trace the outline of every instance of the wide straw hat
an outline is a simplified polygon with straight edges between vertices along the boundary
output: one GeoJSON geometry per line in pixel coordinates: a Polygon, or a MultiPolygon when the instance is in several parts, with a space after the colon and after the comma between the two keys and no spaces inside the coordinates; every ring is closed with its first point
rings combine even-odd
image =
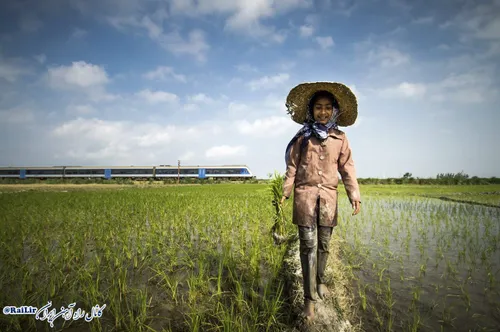
{"type": "Polygon", "coordinates": [[[354,94],[348,87],[341,83],[331,82],[318,82],[314,83],[302,83],[293,88],[289,93],[286,100],[286,105],[291,116],[292,120],[300,124],[304,124],[307,116],[309,102],[316,92],[321,91],[327,91],[334,95],[339,105],[339,114],[336,122],[338,126],[346,127],[355,123],[358,114],[357,107],[358,106],[356,97],[354,94]]]}

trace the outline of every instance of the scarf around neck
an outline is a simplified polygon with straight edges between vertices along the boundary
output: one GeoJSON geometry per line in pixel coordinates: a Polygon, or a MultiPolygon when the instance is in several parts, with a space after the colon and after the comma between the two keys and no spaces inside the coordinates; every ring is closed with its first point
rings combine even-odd
{"type": "Polygon", "coordinates": [[[338,129],[337,124],[333,122],[329,122],[325,125],[321,124],[317,122],[309,123],[311,122],[306,122],[303,126],[292,139],[287,146],[285,154],[285,162],[287,165],[290,155],[290,150],[293,144],[302,136],[304,136],[300,149],[300,153],[307,144],[312,134],[316,137],[321,141],[325,140],[328,136],[328,132],[331,128],[338,129]]]}

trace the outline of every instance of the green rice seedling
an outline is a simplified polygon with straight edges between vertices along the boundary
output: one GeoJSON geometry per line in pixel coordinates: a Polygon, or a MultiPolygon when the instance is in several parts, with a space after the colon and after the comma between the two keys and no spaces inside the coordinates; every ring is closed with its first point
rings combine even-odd
{"type": "Polygon", "coordinates": [[[186,322],[190,332],[195,332],[201,331],[201,318],[199,314],[195,311],[191,311],[187,316],[186,322]]]}
{"type": "Polygon", "coordinates": [[[409,327],[409,331],[411,332],[415,332],[419,331],[421,324],[421,319],[420,314],[418,310],[414,310],[413,313],[411,324],[409,327]]]}
{"type": "Polygon", "coordinates": [[[271,232],[276,244],[281,244],[287,240],[286,227],[286,221],[285,214],[283,210],[283,207],[280,203],[281,199],[283,195],[283,190],[284,176],[279,173],[280,172],[275,172],[273,177],[270,182],[270,190],[272,197],[272,204],[275,209],[274,222],[271,232]]]}
{"type": "MultiPolygon", "coordinates": [[[[19,298],[34,304],[49,296],[52,279],[54,299],[82,298],[84,306],[92,306],[91,300],[109,303],[104,319],[91,325],[93,330],[151,330],[158,318],[154,311],[160,305],[178,310],[162,314],[173,321],[165,325],[165,330],[220,330],[223,312],[217,313],[217,305],[227,308],[225,315],[232,318],[230,326],[235,331],[265,330],[268,323],[272,331],[280,330],[285,319],[277,308],[283,306],[284,294],[277,296],[280,263],[284,253],[284,246],[275,246],[265,231],[273,226],[273,209],[269,209],[268,186],[220,186],[186,187],[79,193],[20,193],[15,196],[0,195],[0,205],[6,213],[0,215],[0,246],[3,266],[0,270],[0,281],[13,291],[0,293],[1,303],[7,303],[19,298]],[[154,270],[163,271],[171,283],[170,288],[154,270]],[[151,302],[145,306],[144,297],[136,290],[144,290],[151,302]],[[189,289],[197,295],[189,302],[189,289]],[[189,277],[192,287],[184,282],[189,277]],[[11,287],[16,279],[19,287],[11,287]],[[144,321],[144,310],[149,314],[144,321]]],[[[492,328],[492,317],[487,315],[479,319],[473,319],[481,309],[493,312],[499,304],[493,300],[499,291],[497,258],[500,238],[498,210],[483,207],[473,208],[460,204],[392,195],[390,199],[367,194],[363,212],[355,218],[342,218],[350,213],[349,203],[339,199],[340,221],[335,233],[342,242],[340,254],[348,266],[341,268],[359,281],[358,293],[370,293],[375,296],[366,295],[365,312],[374,316],[375,309],[379,313],[380,321],[375,321],[376,329],[398,329],[400,317],[389,311],[390,304],[397,301],[398,312],[408,313],[404,328],[410,330],[424,316],[419,310],[431,306],[439,298],[444,298],[456,325],[471,329],[492,328]],[[422,287],[418,304],[410,311],[413,290],[406,285],[422,287]],[[442,274],[442,278],[430,294],[425,292],[425,287],[442,274]],[[469,304],[469,311],[460,310],[469,304]],[[425,275],[420,269],[425,266],[425,275]]],[[[7,325],[0,321],[0,330],[10,330],[16,326],[21,330],[29,330],[32,323],[14,320],[7,325]]],[[[440,325],[435,316],[426,317],[430,330],[440,330],[440,325]]],[[[285,227],[286,233],[296,230],[288,222],[285,227]]],[[[289,214],[289,205],[282,210],[289,214]]]]}
{"type": "Polygon", "coordinates": [[[361,300],[361,304],[363,311],[366,311],[367,307],[367,302],[366,289],[368,286],[369,285],[364,285],[362,286],[358,285],[358,294],[361,300]]]}
{"type": "Polygon", "coordinates": [[[454,321],[457,319],[453,315],[450,307],[445,307],[442,312],[441,317],[442,318],[438,320],[442,327],[442,328],[449,327],[453,328],[454,329],[456,328],[454,324],[454,321]]]}

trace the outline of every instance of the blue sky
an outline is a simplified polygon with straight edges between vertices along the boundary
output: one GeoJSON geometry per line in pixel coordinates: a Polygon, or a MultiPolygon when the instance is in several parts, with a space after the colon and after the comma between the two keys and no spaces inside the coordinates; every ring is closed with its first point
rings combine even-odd
{"type": "Polygon", "coordinates": [[[350,140],[358,177],[398,177],[409,171],[416,177],[434,177],[441,172],[460,172],[487,177],[500,175],[499,120],[500,1],[443,0],[439,1],[379,0],[146,0],[64,0],[26,1],[3,0],[0,7],[0,165],[147,165],[170,164],[201,165],[246,164],[260,178],[276,170],[284,173],[284,152],[286,145],[300,127],[287,116],[284,104],[288,91],[301,82],[336,81],[348,85],[358,97],[359,115],[355,125],[341,128],[350,140]]]}

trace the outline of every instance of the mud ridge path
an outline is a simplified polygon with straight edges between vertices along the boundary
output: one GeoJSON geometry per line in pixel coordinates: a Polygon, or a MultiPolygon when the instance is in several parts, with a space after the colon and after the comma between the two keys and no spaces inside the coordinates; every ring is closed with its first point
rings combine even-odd
{"type": "Polygon", "coordinates": [[[359,331],[359,329],[352,325],[342,314],[345,308],[351,307],[351,298],[349,294],[349,285],[346,280],[342,276],[342,271],[334,269],[341,267],[342,263],[336,254],[339,247],[339,242],[332,237],[330,254],[326,272],[328,281],[327,285],[331,293],[330,297],[323,301],[319,299],[315,306],[315,320],[311,323],[307,324],[302,313],[304,303],[303,298],[303,281],[300,261],[299,246],[299,240],[294,240],[290,242],[283,264],[283,274],[286,284],[287,295],[289,299],[289,304],[293,312],[293,316],[297,318],[295,327],[289,331],[298,332],[344,332],[359,331]]]}

